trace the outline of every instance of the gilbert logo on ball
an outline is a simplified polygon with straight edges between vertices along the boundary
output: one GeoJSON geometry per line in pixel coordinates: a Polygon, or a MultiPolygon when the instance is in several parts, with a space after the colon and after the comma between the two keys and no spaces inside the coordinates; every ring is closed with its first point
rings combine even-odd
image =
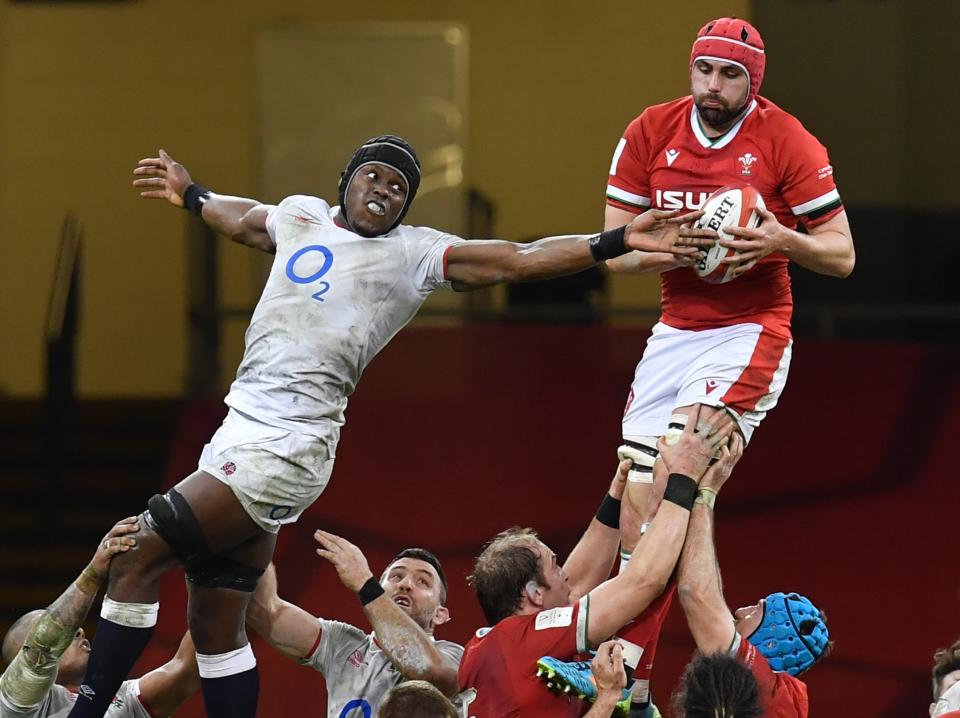
{"type": "MultiPolygon", "coordinates": [[[[755,228],[760,224],[760,218],[757,212],[757,208],[765,208],[762,198],[752,186],[746,185],[741,187],[729,186],[721,188],[709,196],[702,207],[704,214],[696,223],[696,227],[716,230],[721,239],[736,239],[735,235],[728,234],[725,230],[732,226],[755,228]]],[[[736,255],[736,251],[722,246],[718,242],[707,250],[701,251],[693,267],[697,275],[706,282],[715,283],[725,283],[732,279],[732,273],[738,265],[736,262],[726,263],[722,260],[736,255]]]]}

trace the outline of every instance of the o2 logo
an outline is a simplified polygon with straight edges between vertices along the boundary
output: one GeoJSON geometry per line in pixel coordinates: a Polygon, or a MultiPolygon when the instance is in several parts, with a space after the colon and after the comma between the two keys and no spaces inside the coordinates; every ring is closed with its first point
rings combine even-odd
{"type": "Polygon", "coordinates": [[[361,718],[361,713],[363,718],[371,718],[372,712],[371,705],[362,699],[355,699],[348,702],[343,708],[338,717],[339,718],[361,718]],[[355,712],[360,710],[360,713],[355,712]]]}
{"type": "Polygon", "coordinates": [[[330,283],[326,281],[320,281],[330,269],[333,263],[333,255],[330,249],[322,245],[309,245],[298,250],[291,256],[286,265],[286,275],[293,282],[297,284],[312,284],[318,282],[319,291],[312,293],[312,298],[320,302],[324,301],[323,295],[330,289],[330,283]],[[321,266],[310,274],[305,275],[297,273],[297,262],[307,254],[320,253],[323,258],[321,266]]]}

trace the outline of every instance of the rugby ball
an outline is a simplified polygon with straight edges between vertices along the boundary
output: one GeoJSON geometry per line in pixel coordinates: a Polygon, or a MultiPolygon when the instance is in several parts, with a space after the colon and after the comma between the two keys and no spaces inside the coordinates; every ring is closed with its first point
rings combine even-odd
{"type": "MultiPolygon", "coordinates": [[[[728,186],[720,189],[709,196],[701,208],[705,214],[695,223],[696,227],[716,230],[721,239],[735,239],[735,235],[728,234],[725,229],[732,226],[756,228],[761,222],[757,209],[765,207],[762,197],[752,186],[747,185],[740,187],[728,186]]],[[[736,251],[722,246],[718,242],[708,249],[700,252],[693,266],[694,271],[703,280],[710,283],[726,283],[732,279],[732,273],[738,265],[734,263],[722,263],[725,258],[736,255],[736,251]]]]}

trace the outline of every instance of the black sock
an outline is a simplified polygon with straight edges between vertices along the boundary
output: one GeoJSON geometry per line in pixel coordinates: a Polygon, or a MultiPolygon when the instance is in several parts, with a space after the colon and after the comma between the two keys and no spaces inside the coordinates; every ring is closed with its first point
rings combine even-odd
{"type": "Polygon", "coordinates": [[[101,617],[92,644],[92,650],[76,704],[69,714],[69,718],[102,718],[122,683],[126,678],[149,641],[154,627],[144,628],[127,627],[101,617]]]}
{"type": "Polygon", "coordinates": [[[215,678],[201,678],[204,701],[208,718],[252,718],[256,715],[259,692],[259,675],[256,666],[248,670],[228,676],[215,678]]]}

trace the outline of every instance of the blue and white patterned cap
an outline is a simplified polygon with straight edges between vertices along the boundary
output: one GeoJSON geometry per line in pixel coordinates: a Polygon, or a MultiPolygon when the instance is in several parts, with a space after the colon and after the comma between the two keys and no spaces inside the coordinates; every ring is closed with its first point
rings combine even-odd
{"type": "Polygon", "coordinates": [[[768,661],[773,670],[796,676],[811,667],[823,654],[829,643],[829,631],[820,612],[808,598],[796,593],[785,594],[779,592],[768,595],[764,603],[764,614],[761,625],[747,638],[768,661]]]}

